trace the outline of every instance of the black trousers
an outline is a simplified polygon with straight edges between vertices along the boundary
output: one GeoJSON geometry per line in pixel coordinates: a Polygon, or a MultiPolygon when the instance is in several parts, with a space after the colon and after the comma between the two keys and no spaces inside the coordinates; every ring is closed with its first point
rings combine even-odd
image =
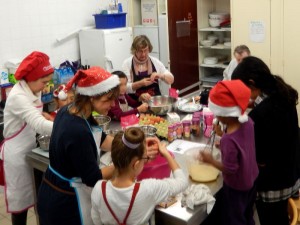
{"type": "Polygon", "coordinates": [[[279,224],[282,225],[289,225],[288,210],[288,200],[281,200],[283,201],[268,203],[270,202],[264,202],[261,200],[257,200],[256,202],[256,206],[258,215],[260,222],[261,225],[279,224]]]}
{"type": "Polygon", "coordinates": [[[220,190],[215,196],[216,200],[215,204],[211,212],[201,225],[254,225],[255,223],[253,217],[253,208],[256,197],[256,184],[248,191],[239,191],[231,188],[224,183],[223,186],[220,190]]]}
{"type": "Polygon", "coordinates": [[[12,213],[11,215],[12,225],[26,225],[27,221],[27,214],[28,210],[24,211],[20,213],[12,213]]]}

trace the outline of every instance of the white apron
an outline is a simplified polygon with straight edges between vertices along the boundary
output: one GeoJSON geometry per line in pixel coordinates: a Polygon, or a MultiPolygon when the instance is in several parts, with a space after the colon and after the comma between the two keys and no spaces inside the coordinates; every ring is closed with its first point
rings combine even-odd
{"type": "MultiPolygon", "coordinates": [[[[93,188],[83,184],[81,178],[76,177],[69,179],[64,177],[56,171],[49,164],[49,169],[57,176],[62,179],[70,183],[70,186],[74,188],[76,194],[79,210],[82,225],[94,225],[91,216],[91,193],[93,188]]],[[[97,160],[99,165],[99,156],[101,139],[102,133],[102,129],[99,127],[92,127],[92,129],[88,123],[88,125],[93,135],[97,148],[98,155],[97,160]]]]}
{"type": "MultiPolygon", "coordinates": [[[[32,170],[30,166],[26,160],[26,156],[32,149],[36,148],[36,133],[31,127],[26,124],[16,133],[12,136],[5,139],[3,144],[1,147],[1,154],[4,165],[5,193],[7,212],[12,213],[18,213],[23,211],[33,206],[34,204],[34,189],[32,177],[32,170]]],[[[42,113],[42,106],[39,106],[38,108],[42,113]]]]}

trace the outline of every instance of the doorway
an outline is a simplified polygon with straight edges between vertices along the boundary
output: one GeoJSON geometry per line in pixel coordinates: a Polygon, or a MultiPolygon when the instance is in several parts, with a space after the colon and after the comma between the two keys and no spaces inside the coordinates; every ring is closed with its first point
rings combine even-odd
{"type": "Polygon", "coordinates": [[[182,0],[168,0],[168,20],[169,38],[170,60],[170,70],[173,74],[175,79],[174,84],[171,86],[180,90],[199,81],[198,49],[198,39],[197,16],[197,0],[188,0],[190,1],[182,0]]]}

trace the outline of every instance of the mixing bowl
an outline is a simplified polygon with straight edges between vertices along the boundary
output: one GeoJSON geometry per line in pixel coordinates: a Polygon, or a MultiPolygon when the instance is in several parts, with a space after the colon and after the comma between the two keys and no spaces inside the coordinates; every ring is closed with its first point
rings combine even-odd
{"type": "Polygon", "coordinates": [[[153,136],[155,136],[157,131],[157,128],[153,127],[155,126],[148,125],[147,125],[140,126],[141,129],[144,133],[146,137],[153,136]]]}
{"type": "Polygon", "coordinates": [[[109,116],[103,115],[96,115],[98,116],[94,116],[94,118],[98,124],[102,129],[104,131],[108,130],[109,129],[109,125],[111,121],[111,118],[109,116]]]}
{"type": "Polygon", "coordinates": [[[172,97],[165,95],[161,96],[152,96],[148,102],[149,108],[149,110],[153,112],[156,115],[166,115],[167,113],[172,111],[173,107],[173,106],[176,102],[176,99],[172,97]]]}
{"type": "Polygon", "coordinates": [[[52,136],[46,135],[40,135],[40,137],[39,135],[37,139],[39,144],[39,145],[41,149],[47,151],[49,150],[50,138],[52,136]]]}
{"type": "Polygon", "coordinates": [[[205,146],[203,144],[203,147],[192,148],[186,151],[184,154],[189,175],[191,179],[197,182],[208,182],[216,180],[219,174],[219,170],[214,167],[211,165],[200,161],[199,157],[200,151],[204,151],[205,146]]]}

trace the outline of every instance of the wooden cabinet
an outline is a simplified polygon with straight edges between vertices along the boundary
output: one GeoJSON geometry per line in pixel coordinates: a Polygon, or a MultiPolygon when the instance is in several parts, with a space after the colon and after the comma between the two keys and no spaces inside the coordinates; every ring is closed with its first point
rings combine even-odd
{"type": "Polygon", "coordinates": [[[199,78],[203,86],[212,86],[219,80],[223,80],[223,72],[227,65],[227,64],[231,59],[231,47],[224,46],[224,38],[231,38],[231,27],[221,28],[214,28],[209,26],[209,13],[214,12],[225,12],[230,13],[230,0],[198,0],[197,5],[198,27],[198,37],[199,45],[198,49],[199,59],[199,78]],[[207,39],[207,37],[212,34],[218,36],[219,38],[215,44],[209,47],[203,46],[200,42],[207,39]],[[218,63],[214,64],[207,64],[203,61],[207,57],[218,57],[218,63]]]}

